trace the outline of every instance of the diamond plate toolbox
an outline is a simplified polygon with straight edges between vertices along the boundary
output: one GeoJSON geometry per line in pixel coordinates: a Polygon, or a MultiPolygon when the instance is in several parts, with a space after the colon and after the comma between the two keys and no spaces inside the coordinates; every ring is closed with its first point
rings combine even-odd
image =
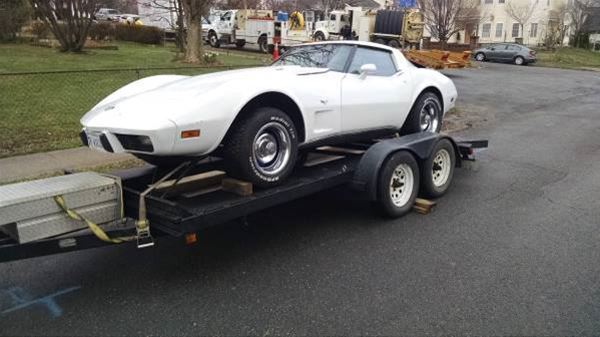
{"type": "Polygon", "coordinates": [[[62,195],[68,207],[81,215],[98,224],[106,223],[120,219],[121,215],[121,198],[120,181],[115,177],[110,177],[91,172],[73,174],[1,186],[0,187],[0,229],[20,243],[25,243],[55,236],[87,227],[85,223],[69,218],[55,202],[54,197],[58,195],[62,195]]]}

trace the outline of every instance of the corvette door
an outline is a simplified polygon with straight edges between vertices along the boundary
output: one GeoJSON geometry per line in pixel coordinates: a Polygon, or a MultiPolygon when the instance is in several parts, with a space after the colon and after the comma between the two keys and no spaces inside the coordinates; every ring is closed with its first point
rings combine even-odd
{"type": "Polygon", "coordinates": [[[392,53],[386,50],[359,46],[356,50],[347,73],[342,82],[342,132],[365,131],[371,129],[390,127],[400,128],[406,117],[410,108],[411,85],[409,76],[396,66],[392,53]],[[373,64],[377,68],[374,74],[360,75],[360,67],[366,64],[373,64]]]}

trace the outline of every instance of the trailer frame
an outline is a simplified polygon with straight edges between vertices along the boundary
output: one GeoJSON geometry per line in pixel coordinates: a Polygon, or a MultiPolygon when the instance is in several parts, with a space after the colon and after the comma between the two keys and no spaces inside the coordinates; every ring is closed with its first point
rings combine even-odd
{"type": "MultiPolygon", "coordinates": [[[[419,162],[429,157],[435,144],[442,139],[449,139],[454,147],[457,160],[456,166],[461,166],[464,161],[473,161],[474,150],[488,147],[487,140],[458,140],[446,135],[430,133],[419,133],[393,138],[366,142],[337,145],[347,150],[343,156],[333,156],[336,152],[334,148],[329,147],[313,149],[307,156],[326,158],[324,162],[313,166],[302,165],[281,185],[267,189],[261,189],[248,196],[242,196],[220,191],[189,197],[150,194],[145,197],[146,210],[153,236],[159,242],[166,237],[179,238],[194,234],[204,229],[238,219],[242,219],[251,214],[319,192],[342,185],[347,185],[356,190],[363,199],[376,200],[376,191],[372,179],[378,175],[388,156],[398,151],[409,151],[419,162]],[[335,159],[327,161],[328,156],[335,159]]],[[[87,229],[47,239],[21,244],[0,232],[0,263],[114,245],[100,240],[87,229]]],[[[113,172],[122,179],[126,221],[103,228],[110,237],[133,236],[136,232],[135,220],[139,212],[140,196],[147,187],[158,179],[164,171],[149,165],[143,167],[113,172]]],[[[187,173],[191,175],[223,168],[221,159],[215,158],[207,158],[195,164],[187,173]]],[[[132,244],[134,240],[120,244],[132,244]]]]}

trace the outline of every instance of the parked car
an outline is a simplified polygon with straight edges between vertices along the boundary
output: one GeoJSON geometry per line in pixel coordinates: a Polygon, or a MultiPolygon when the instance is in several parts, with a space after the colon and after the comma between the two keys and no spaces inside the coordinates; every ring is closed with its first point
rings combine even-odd
{"type": "Polygon", "coordinates": [[[525,65],[536,62],[536,52],[528,47],[522,45],[511,43],[501,43],[497,44],[493,44],[473,51],[474,58],[478,61],[488,61],[511,62],[517,65],[525,65]]]}
{"type": "Polygon", "coordinates": [[[450,79],[435,70],[414,67],[397,49],[369,42],[351,41],[330,41],[301,45],[290,49],[270,66],[227,71],[195,76],[163,75],[144,78],[129,84],[106,97],[82,117],[82,141],[91,148],[116,153],[129,152],[148,162],[160,165],[174,165],[184,160],[197,159],[216,153],[224,158],[228,174],[262,187],[276,185],[287,177],[293,170],[299,151],[320,146],[419,132],[439,132],[444,114],[454,106],[457,98],[456,88],[450,79]]]}
{"type": "Polygon", "coordinates": [[[120,14],[118,10],[109,8],[100,8],[96,13],[94,16],[95,20],[102,21],[119,21],[119,16],[120,14]]]}

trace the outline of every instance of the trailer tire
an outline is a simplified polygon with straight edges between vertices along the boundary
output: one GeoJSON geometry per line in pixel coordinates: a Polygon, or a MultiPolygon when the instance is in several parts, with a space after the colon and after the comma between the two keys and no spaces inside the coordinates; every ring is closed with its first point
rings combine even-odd
{"type": "Polygon", "coordinates": [[[401,134],[405,135],[408,134],[422,132],[431,132],[438,133],[441,129],[443,116],[442,105],[439,98],[434,92],[426,91],[419,96],[415,102],[401,130],[401,134]]]}
{"type": "Polygon", "coordinates": [[[420,176],[417,162],[411,153],[407,151],[398,151],[390,156],[384,163],[380,171],[378,182],[378,195],[377,204],[384,215],[392,218],[396,218],[406,214],[411,210],[414,204],[418,193],[420,176]]]}
{"type": "Polygon", "coordinates": [[[421,173],[421,194],[426,197],[433,198],[438,198],[445,194],[451,185],[456,164],[456,155],[454,147],[448,139],[441,139],[435,146],[432,152],[432,155],[423,162],[421,173]]]}
{"type": "Polygon", "coordinates": [[[282,183],[293,171],[298,156],[298,143],[297,130],[291,118],[281,110],[270,107],[261,107],[235,122],[229,133],[223,147],[223,153],[227,174],[233,177],[250,182],[259,187],[271,187],[282,183]]]}

